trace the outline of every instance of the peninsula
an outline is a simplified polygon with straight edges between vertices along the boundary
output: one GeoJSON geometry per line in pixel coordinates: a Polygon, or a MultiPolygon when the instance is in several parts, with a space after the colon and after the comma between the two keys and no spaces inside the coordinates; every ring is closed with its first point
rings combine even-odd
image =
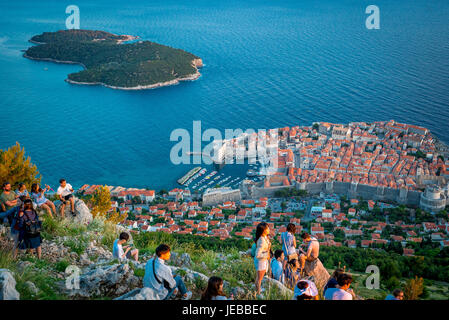
{"type": "Polygon", "coordinates": [[[38,44],[27,49],[23,56],[30,59],[51,61],[61,63],[70,63],[83,65],[84,71],[68,74],[67,82],[78,84],[101,85],[115,89],[130,90],[148,89],[177,84],[181,81],[198,79],[200,75],[198,69],[203,66],[201,58],[183,50],[174,48],[149,41],[125,42],[138,39],[138,37],[127,35],[117,35],[103,31],[83,30],[72,29],[53,32],[47,32],[31,37],[30,42],[38,44]]]}

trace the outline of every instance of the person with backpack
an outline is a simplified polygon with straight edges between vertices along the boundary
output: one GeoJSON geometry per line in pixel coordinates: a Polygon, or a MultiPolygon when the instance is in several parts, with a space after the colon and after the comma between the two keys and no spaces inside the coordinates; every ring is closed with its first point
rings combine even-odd
{"type": "Polygon", "coordinates": [[[17,224],[18,224],[17,229],[19,232],[19,249],[35,249],[38,259],[42,258],[41,257],[41,245],[42,239],[40,234],[41,228],[41,223],[37,214],[33,207],[31,199],[26,199],[24,202],[23,209],[20,210],[18,219],[17,224]]]}
{"type": "Polygon", "coordinates": [[[169,260],[171,255],[171,250],[169,246],[165,244],[161,244],[156,249],[156,256],[148,261],[145,268],[145,274],[143,280],[143,286],[153,289],[160,300],[167,300],[174,294],[181,293],[183,300],[189,300],[193,293],[187,290],[185,284],[180,276],[173,277],[172,270],[164,263],[169,260]]]}
{"type": "Polygon", "coordinates": [[[262,222],[257,225],[256,230],[256,235],[252,249],[252,253],[256,270],[256,275],[255,284],[256,294],[260,296],[261,292],[261,286],[262,280],[265,274],[268,270],[270,257],[271,247],[271,243],[268,237],[270,230],[268,224],[264,222],[262,222]]]}
{"type": "Polygon", "coordinates": [[[229,299],[228,299],[224,293],[223,290],[223,279],[219,277],[215,276],[211,276],[208,281],[208,285],[205,291],[202,295],[201,300],[233,300],[233,296],[232,293],[229,299]]]}
{"type": "Polygon", "coordinates": [[[293,259],[298,259],[298,255],[296,249],[296,240],[295,236],[296,228],[295,224],[291,223],[290,222],[287,226],[287,231],[286,231],[281,234],[281,238],[282,250],[283,248],[285,258],[283,262],[283,267],[284,269],[287,263],[287,262],[293,259]]]}

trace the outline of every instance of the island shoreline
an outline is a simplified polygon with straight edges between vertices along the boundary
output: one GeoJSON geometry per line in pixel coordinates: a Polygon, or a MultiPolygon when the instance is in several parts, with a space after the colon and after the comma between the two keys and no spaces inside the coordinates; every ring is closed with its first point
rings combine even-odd
{"type": "MultiPolygon", "coordinates": [[[[194,81],[201,77],[201,73],[197,70],[203,67],[203,63],[201,58],[194,58],[191,62],[196,71],[195,73],[186,76],[181,78],[176,78],[172,80],[146,85],[140,85],[132,87],[124,87],[109,85],[105,83],[101,82],[80,82],[66,78],[65,81],[72,84],[83,85],[98,85],[113,89],[120,90],[143,90],[159,88],[168,86],[177,85],[182,81],[194,81]]],[[[52,58],[38,58],[27,55],[26,52],[22,56],[31,60],[41,61],[45,61],[63,64],[76,64],[82,66],[86,70],[88,69],[83,63],[74,61],[57,60],[52,58]]],[[[117,44],[121,44],[128,41],[139,39],[140,36],[124,35],[127,39],[117,40],[117,44]]],[[[30,39],[28,41],[34,44],[41,45],[47,44],[44,42],[40,42],[30,39]]]]}
{"type": "MultiPolygon", "coordinates": [[[[121,87],[109,85],[101,82],[80,82],[76,81],[66,78],[65,81],[72,84],[83,85],[100,85],[109,88],[119,90],[142,90],[159,88],[168,86],[177,85],[182,81],[194,81],[198,79],[201,75],[197,68],[203,67],[202,59],[196,59],[192,60],[192,65],[196,68],[197,72],[186,77],[173,79],[174,80],[147,85],[131,87],[121,87]]],[[[76,64],[81,66],[85,69],[88,69],[83,63],[72,61],[66,61],[58,60],[50,58],[38,58],[29,56],[24,53],[23,57],[33,60],[40,61],[46,61],[63,64],[76,64]]]]}

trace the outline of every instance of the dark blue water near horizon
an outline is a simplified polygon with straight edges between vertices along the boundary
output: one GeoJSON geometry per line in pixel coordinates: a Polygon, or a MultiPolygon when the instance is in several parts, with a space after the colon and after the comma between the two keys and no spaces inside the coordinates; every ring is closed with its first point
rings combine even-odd
{"type": "Polygon", "coordinates": [[[174,1],[170,0],[140,1],[43,1],[0,1],[0,42],[0,149],[4,149],[19,141],[38,168],[46,182],[54,186],[62,175],[76,187],[85,183],[145,187],[156,189],[175,187],[175,181],[192,166],[171,164],[169,159],[170,149],[175,144],[168,139],[175,128],[192,129],[192,121],[201,119],[203,129],[268,128],[310,124],[314,121],[346,122],[357,121],[395,120],[425,126],[443,141],[449,144],[449,2],[445,0],[375,0],[302,1],[274,0],[221,1],[207,0],[174,1]],[[69,73],[81,70],[81,66],[32,61],[22,57],[22,51],[31,45],[28,41],[33,35],[65,28],[65,7],[74,3],[80,7],[82,29],[104,30],[112,33],[137,35],[143,39],[183,49],[200,56],[205,63],[200,80],[160,89],[140,91],[120,91],[97,86],[76,86],[64,81],[69,73]],[[381,30],[367,30],[365,26],[365,8],[372,3],[380,7],[381,30]]]}

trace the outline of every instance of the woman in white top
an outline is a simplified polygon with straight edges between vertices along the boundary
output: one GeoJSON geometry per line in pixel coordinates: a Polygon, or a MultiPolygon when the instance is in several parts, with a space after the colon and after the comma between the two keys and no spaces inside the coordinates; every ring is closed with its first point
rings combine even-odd
{"type": "Polygon", "coordinates": [[[229,299],[226,296],[223,291],[223,279],[219,277],[215,276],[213,276],[209,278],[207,289],[205,291],[202,295],[201,300],[233,300],[233,298],[232,293],[229,299]]]}
{"type": "Polygon", "coordinates": [[[264,222],[262,222],[257,225],[255,242],[256,244],[256,250],[254,260],[256,271],[256,276],[255,285],[257,294],[260,294],[261,290],[261,283],[264,276],[268,269],[269,264],[270,256],[271,243],[268,237],[270,230],[268,224],[264,222]]]}

